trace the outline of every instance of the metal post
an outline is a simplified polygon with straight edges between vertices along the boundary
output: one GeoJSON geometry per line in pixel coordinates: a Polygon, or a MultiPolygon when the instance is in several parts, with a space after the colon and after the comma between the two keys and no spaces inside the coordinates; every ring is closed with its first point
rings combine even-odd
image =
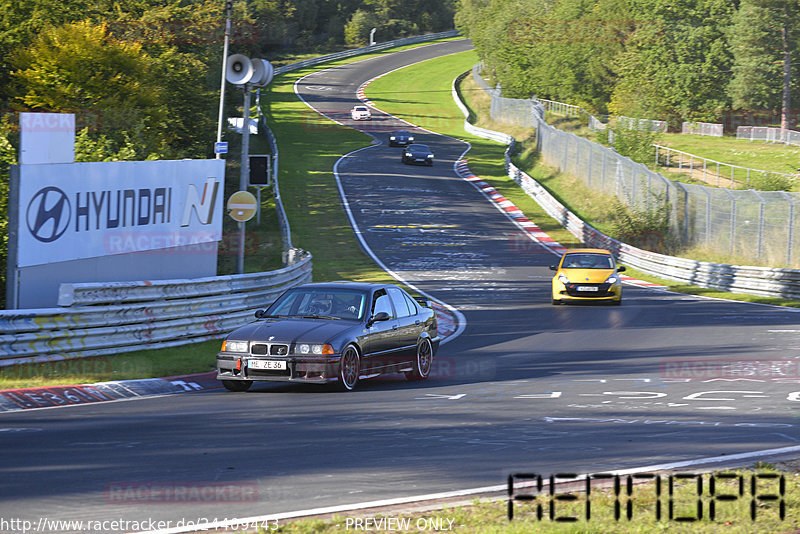
{"type": "Polygon", "coordinates": [[[730,224],[730,239],[729,254],[733,255],[734,249],[734,245],[736,222],[736,201],[735,197],[731,191],[726,189],[723,189],[728,195],[731,201],[730,224]]]}
{"type": "Polygon", "coordinates": [[[763,198],[757,191],[753,190],[752,193],[758,198],[760,202],[759,219],[758,229],[757,250],[757,259],[761,258],[763,246],[763,239],[765,220],[765,202],[763,198]]]}
{"type": "Polygon", "coordinates": [[[711,240],[711,195],[710,191],[708,187],[704,187],[702,190],[704,191],[707,197],[706,218],[706,231],[705,238],[706,245],[709,245],[711,240]]]}
{"type": "MultiPolygon", "coordinates": [[[[226,79],[226,75],[227,61],[231,23],[230,19],[232,8],[232,1],[228,0],[226,3],[226,26],[224,40],[223,57],[221,83],[219,108],[218,117],[217,142],[221,142],[222,138],[224,107],[224,98],[226,79]]],[[[220,159],[222,154],[216,153],[214,158],[220,159]]]]}
{"type": "Polygon", "coordinates": [[[793,198],[784,191],[781,191],[782,196],[786,199],[789,204],[788,232],[787,239],[787,245],[786,264],[787,268],[791,268],[793,235],[794,231],[794,215],[795,207],[793,198]]]}
{"type": "MultiPolygon", "coordinates": [[[[244,86],[243,120],[242,131],[242,144],[240,174],[240,186],[239,190],[243,191],[247,190],[248,177],[249,173],[249,142],[250,108],[250,86],[248,84],[244,86]]],[[[244,270],[245,227],[245,222],[239,222],[239,242],[237,260],[237,274],[243,274],[244,270]]]]}

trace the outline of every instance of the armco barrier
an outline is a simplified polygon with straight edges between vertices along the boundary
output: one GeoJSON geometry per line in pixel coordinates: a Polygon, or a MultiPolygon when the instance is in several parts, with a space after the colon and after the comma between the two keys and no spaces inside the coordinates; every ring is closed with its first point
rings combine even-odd
{"type": "Polygon", "coordinates": [[[59,297],[61,308],[0,311],[0,366],[122,353],[145,349],[155,349],[218,338],[236,328],[253,320],[253,310],[270,305],[285,289],[311,281],[312,270],[311,255],[307,253],[295,264],[276,271],[188,280],[165,280],[149,282],[130,282],[62,284],[59,297]]]}
{"type": "MultiPolygon", "coordinates": [[[[511,157],[515,140],[510,135],[474,126],[465,118],[464,129],[474,135],[509,144],[505,152],[505,162],[507,174],[552,217],[579,239],[588,246],[609,249],[618,257],[620,262],[646,273],[662,278],[713,289],[789,299],[800,299],[800,270],[719,264],[663,255],[636,248],[607,236],[583,221],[559,202],[540,184],[513,164],[511,157]]],[[[472,72],[467,72],[457,77],[452,86],[452,96],[465,117],[469,118],[469,111],[458,96],[457,87],[461,80],[472,72]]]]}

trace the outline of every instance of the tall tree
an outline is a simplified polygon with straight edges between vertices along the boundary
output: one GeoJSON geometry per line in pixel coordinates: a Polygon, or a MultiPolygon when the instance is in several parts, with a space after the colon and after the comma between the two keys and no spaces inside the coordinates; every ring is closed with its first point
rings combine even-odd
{"type": "Polygon", "coordinates": [[[739,9],[733,18],[729,33],[734,58],[733,73],[729,88],[734,108],[754,110],[780,110],[781,128],[787,129],[792,126],[790,118],[792,95],[793,56],[797,54],[800,47],[800,2],[796,0],[742,0],[739,9]]]}

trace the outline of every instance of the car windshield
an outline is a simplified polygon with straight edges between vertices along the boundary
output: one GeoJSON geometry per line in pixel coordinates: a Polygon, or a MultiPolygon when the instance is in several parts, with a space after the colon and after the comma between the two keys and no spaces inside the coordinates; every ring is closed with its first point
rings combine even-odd
{"type": "Polygon", "coordinates": [[[596,269],[614,269],[614,264],[613,259],[610,255],[591,253],[578,253],[574,254],[569,254],[563,259],[562,268],[596,269]]]}
{"type": "Polygon", "coordinates": [[[320,317],[334,319],[361,320],[365,313],[367,298],[366,292],[343,288],[333,288],[301,287],[287,291],[266,311],[267,315],[281,317],[320,317]]]}
{"type": "Polygon", "coordinates": [[[354,109],[357,111],[367,111],[367,108],[363,106],[356,106],[354,109]]]}
{"type": "Polygon", "coordinates": [[[429,148],[425,145],[421,144],[413,144],[408,146],[408,149],[411,150],[418,151],[429,152],[429,148]]]}

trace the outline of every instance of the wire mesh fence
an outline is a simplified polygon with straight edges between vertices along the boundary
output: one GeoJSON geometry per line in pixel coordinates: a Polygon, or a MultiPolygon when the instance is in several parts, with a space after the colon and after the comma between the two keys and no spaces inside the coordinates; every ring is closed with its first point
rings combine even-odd
{"type": "Polygon", "coordinates": [[[703,246],[711,252],[752,259],[775,266],[798,267],[800,258],[793,251],[800,243],[800,223],[796,207],[800,202],[800,194],[775,191],[736,190],[676,182],[608,148],[568,132],[561,131],[545,122],[545,105],[535,99],[513,99],[503,97],[500,88],[492,88],[480,77],[480,64],[473,68],[473,79],[492,97],[491,116],[495,121],[537,129],[537,148],[544,163],[576,177],[596,192],[615,196],[633,210],[668,210],[671,236],[683,247],[703,246]]]}
{"type": "Polygon", "coordinates": [[[706,158],[660,145],[655,145],[655,165],[666,169],[670,172],[675,172],[717,187],[740,188],[750,189],[763,184],[782,184],[786,186],[793,186],[797,180],[797,176],[792,174],[743,167],[706,158]]]}
{"type": "Polygon", "coordinates": [[[707,136],[722,137],[723,135],[723,124],[716,123],[694,122],[683,122],[681,133],[684,134],[690,134],[707,136]]]}
{"type": "Polygon", "coordinates": [[[738,126],[736,134],[737,139],[741,139],[753,141],[776,142],[800,146],[800,132],[778,128],[749,126],[738,126]]]}

